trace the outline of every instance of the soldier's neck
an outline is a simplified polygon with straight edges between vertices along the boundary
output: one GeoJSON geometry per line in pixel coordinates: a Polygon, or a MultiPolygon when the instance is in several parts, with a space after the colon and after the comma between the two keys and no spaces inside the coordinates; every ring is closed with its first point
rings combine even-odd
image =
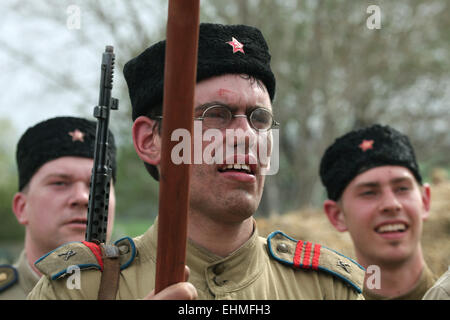
{"type": "Polygon", "coordinates": [[[25,240],[25,246],[26,258],[30,267],[37,275],[42,276],[41,272],[35,267],[34,263],[45,254],[48,252],[43,252],[43,251],[38,249],[40,248],[32,241],[28,235],[26,235],[25,240]]]}
{"type": "Polygon", "coordinates": [[[366,272],[364,285],[366,290],[378,295],[388,298],[394,298],[405,294],[414,288],[418,281],[425,265],[422,253],[420,246],[419,249],[408,259],[400,263],[388,263],[368,261],[361,258],[361,264],[370,272],[366,272]],[[374,276],[380,276],[379,287],[375,285],[374,276]],[[370,266],[375,266],[379,267],[379,275],[375,274],[374,268],[367,268],[370,266]]]}
{"type": "Polygon", "coordinates": [[[212,219],[191,213],[189,217],[187,233],[190,240],[214,254],[221,257],[225,257],[239,248],[250,238],[254,230],[254,221],[252,217],[238,223],[225,223],[216,221],[212,219]]]}

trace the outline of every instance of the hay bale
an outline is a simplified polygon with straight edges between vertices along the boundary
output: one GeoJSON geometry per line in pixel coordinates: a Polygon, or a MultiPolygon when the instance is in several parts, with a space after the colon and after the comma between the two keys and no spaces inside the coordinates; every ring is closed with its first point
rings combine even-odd
{"type": "Polygon", "coordinates": [[[445,183],[448,182],[448,174],[446,169],[442,168],[436,168],[432,170],[431,177],[432,183],[433,185],[437,185],[441,183],[445,183]]]}
{"type": "Polygon", "coordinates": [[[323,245],[338,251],[352,258],[355,258],[353,247],[349,234],[336,231],[330,223],[324,213],[320,210],[311,208],[287,213],[280,216],[266,219],[263,218],[257,219],[258,230],[262,236],[267,236],[271,231],[279,230],[294,238],[309,241],[323,245]]]}

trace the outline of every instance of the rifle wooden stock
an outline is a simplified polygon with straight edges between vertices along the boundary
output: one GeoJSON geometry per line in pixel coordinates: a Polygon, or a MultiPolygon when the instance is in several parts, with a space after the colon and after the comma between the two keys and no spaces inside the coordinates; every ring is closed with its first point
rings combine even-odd
{"type": "Polygon", "coordinates": [[[186,257],[187,217],[189,201],[190,164],[175,165],[171,158],[171,151],[178,142],[171,141],[171,134],[176,129],[183,128],[188,130],[193,138],[194,92],[196,81],[199,23],[199,0],[169,0],[165,62],[162,131],[162,144],[160,170],[160,181],[157,255],[155,289],[156,293],[173,284],[184,281],[184,268],[186,257]]]}

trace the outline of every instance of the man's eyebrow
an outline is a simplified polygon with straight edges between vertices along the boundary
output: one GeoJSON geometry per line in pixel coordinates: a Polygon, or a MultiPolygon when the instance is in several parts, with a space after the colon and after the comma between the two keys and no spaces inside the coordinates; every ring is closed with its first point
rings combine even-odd
{"type": "MultiPolygon", "coordinates": [[[[377,187],[381,185],[377,182],[373,181],[368,181],[366,182],[361,182],[355,185],[355,188],[372,187],[377,187]]],[[[389,180],[390,185],[391,184],[396,184],[406,182],[411,182],[411,179],[407,177],[399,177],[389,180]]]]}
{"type": "MultiPolygon", "coordinates": [[[[214,101],[199,105],[194,108],[194,112],[198,112],[199,111],[203,112],[205,110],[209,107],[217,105],[222,106],[229,108],[232,112],[237,110],[238,108],[239,110],[239,106],[218,101],[214,101]]],[[[261,108],[265,108],[265,107],[257,105],[252,105],[254,106],[250,106],[247,108],[251,110],[254,109],[261,108]]]]}
{"type": "Polygon", "coordinates": [[[399,178],[395,178],[391,180],[390,181],[391,184],[396,184],[400,183],[407,182],[411,183],[412,181],[412,179],[408,177],[397,177],[399,178]]]}
{"type": "Polygon", "coordinates": [[[214,101],[210,102],[196,106],[194,109],[194,111],[203,111],[207,109],[207,108],[215,105],[219,105],[229,107],[229,105],[225,103],[217,101],[214,101]]]}
{"type": "Polygon", "coordinates": [[[372,187],[378,187],[380,184],[377,182],[373,182],[369,181],[367,182],[361,182],[356,184],[355,188],[372,187]]]}
{"type": "Polygon", "coordinates": [[[43,178],[46,179],[59,178],[68,179],[72,178],[72,175],[64,173],[52,173],[47,175],[43,178]]]}

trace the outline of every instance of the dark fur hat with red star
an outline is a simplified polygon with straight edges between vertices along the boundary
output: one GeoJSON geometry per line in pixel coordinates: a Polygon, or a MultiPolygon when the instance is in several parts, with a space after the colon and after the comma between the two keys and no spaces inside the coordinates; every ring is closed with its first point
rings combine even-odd
{"type": "Polygon", "coordinates": [[[416,159],[414,150],[407,136],[388,126],[384,126],[377,124],[361,129],[352,131],[336,139],[334,143],[327,148],[321,160],[320,167],[320,174],[321,180],[327,191],[329,199],[336,201],[341,197],[342,193],[348,184],[358,175],[370,169],[381,166],[390,165],[402,166],[408,168],[413,174],[419,184],[422,184],[422,179],[416,159]]]}
{"type": "MultiPolygon", "coordinates": [[[[28,183],[41,166],[50,161],[61,157],[70,156],[89,158],[94,158],[95,139],[97,122],[75,117],[56,117],[41,122],[27,129],[20,139],[17,145],[16,158],[19,176],[19,190],[22,190],[28,183]]],[[[108,139],[109,157],[112,170],[112,178],[116,181],[116,148],[113,133],[109,131],[108,139]]]]}
{"type": "MultiPolygon", "coordinates": [[[[262,34],[257,28],[243,25],[227,25],[203,23],[199,27],[199,42],[198,53],[197,82],[215,76],[226,74],[246,74],[262,81],[266,87],[272,102],[274,98],[276,81],[270,66],[271,58],[267,44],[262,34]]],[[[165,40],[151,46],[135,58],[126,63],[123,70],[128,86],[132,107],[132,117],[133,121],[141,115],[149,115],[150,111],[156,107],[162,108],[165,55],[165,40]]]]}

